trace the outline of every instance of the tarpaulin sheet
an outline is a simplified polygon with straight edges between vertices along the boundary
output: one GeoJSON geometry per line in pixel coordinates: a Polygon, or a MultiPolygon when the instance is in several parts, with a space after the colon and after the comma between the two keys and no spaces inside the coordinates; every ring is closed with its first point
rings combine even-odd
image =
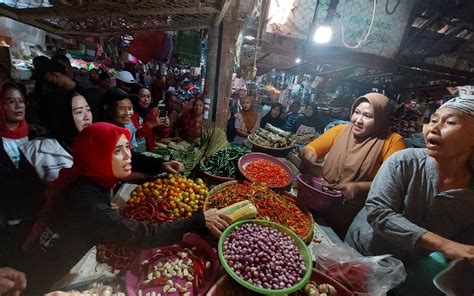
{"type": "Polygon", "coordinates": [[[144,63],[148,63],[151,59],[157,59],[161,54],[166,36],[165,32],[157,31],[158,32],[142,33],[135,35],[133,41],[129,45],[128,52],[134,56],[144,63]]]}

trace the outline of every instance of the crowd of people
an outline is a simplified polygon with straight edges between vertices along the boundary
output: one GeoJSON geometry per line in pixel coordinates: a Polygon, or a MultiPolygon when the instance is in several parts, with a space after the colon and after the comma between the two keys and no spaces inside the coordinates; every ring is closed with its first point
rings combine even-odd
{"type": "MultiPolygon", "coordinates": [[[[125,69],[115,75],[116,86],[111,85],[111,76],[103,70],[82,71],[79,79],[66,56],[57,55],[51,58],[41,57],[35,59],[35,89],[31,95],[26,94],[25,87],[7,79],[0,83],[0,184],[2,191],[0,235],[4,238],[0,256],[0,261],[8,267],[0,268],[0,293],[18,293],[26,288],[33,296],[45,292],[63,275],[95,244],[117,244],[133,248],[157,247],[177,242],[185,232],[209,232],[217,236],[228,226],[229,218],[213,208],[187,218],[164,224],[147,224],[123,219],[110,201],[112,191],[119,182],[150,177],[164,172],[179,173],[184,170],[183,163],[145,156],[140,152],[153,151],[156,140],[178,136],[192,143],[199,143],[204,123],[204,101],[198,96],[185,105],[175,90],[179,87],[174,78],[169,86],[163,80],[156,86],[156,73],[143,73],[139,79],[125,69]],[[26,115],[36,111],[38,120],[29,120],[26,115]],[[29,99],[36,110],[29,110],[29,99]],[[47,271],[38,273],[38,266],[47,271]]],[[[436,251],[451,259],[466,258],[474,265],[474,133],[474,96],[459,96],[444,103],[422,128],[427,148],[407,149],[401,135],[390,131],[391,101],[383,94],[369,93],[356,99],[351,107],[349,123],[329,128],[325,133],[315,105],[309,103],[302,112],[298,101],[291,103],[286,113],[282,104],[274,104],[263,118],[255,109],[255,98],[238,89],[232,103],[228,130],[235,133],[233,141],[241,142],[252,132],[268,123],[294,133],[310,131],[322,134],[303,149],[301,156],[302,162],[313,165],[323,158],[321,189],[340,190],[345,202],[335,204],[321,215],[342,239],[363,255],[391,254],[403,261],[408,272],[407,285],[415,283],[418,275],[417,262],[431,252],[436,251]]]]}
{"type": "Polygon", "coordinates": [[[280,103],[272,103],[268,112],[263,116],[257,112],[255,106],[256,100],[254,96],[247,95],[247,89],[237,89],[230,100],[230,118],[227,125],[227,136],[229,141],[240,142],[244,141],[249,135],[259,128],[265,128],[267,123],[292,133],[306,133],[321,134],[324,130],[324,121],[320,118],[317,106],[313,103],[307,104],[302,112],[301,105],[298,100],[293,101],[289,106],[287,112],[285,112],[285,106],[280,103]]]}
{"type": "MultiPolygon", "coordinates": [[[[111,75],[101,69],[74,71],[68,58],[62,55],[51,57],[37,57],[34,61],[36,82],[33,93],[27,95],[25,87],[8,78],[0,83],[0,169],[2,192],[0,235],[5,238],[0,254],[2,264],[16,268],[26,273],[29,293],[36,295],[45,292],[81,258],[91,247],[99,243],[113,243],[118,241],[131,247],[160,246],[177,242],[185,232],[209,230],[217,236],[227,225],[228,218],[211,209],[175,223],[147,224],[123,220],[110,202],[111,190],[120,182],[151,177],[164,172],[177,174],[184,170],[183,163],[146,156],[140,152],[153,151],[156,141],[162,138],[178,136],[199,144],[205,103],[197,96],[185,105],[175,90],[180,88],[175,79],[164,93],[165,81],[160,87],[153,83],[153,76],[141,83],[128,71],[120,71],[115,76],[116,86],[111,86],[111,75]],[[37,273],[36,267],[41,266],[49,272],[37,273]]],[[[25,275],[10,268],[0,269],[0,293],[25,289],[25,275]]]]}

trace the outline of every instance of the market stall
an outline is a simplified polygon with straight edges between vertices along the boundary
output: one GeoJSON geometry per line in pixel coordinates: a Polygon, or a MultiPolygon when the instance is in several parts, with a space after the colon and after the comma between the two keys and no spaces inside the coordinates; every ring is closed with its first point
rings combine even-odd
{"type": "MultiPolygon", "coordinates": [[[[25,59],[13,59],[17,80],[29,79],[34,55],[51,55],[53,48],[65,54],[77,71],[75,81],[90,88],[89,70],[101,68],[109,80],[122,68],[131,78],[121,83],[130,98],[140,80],[142,89],[151,88],[147,108],[134,101],[128,112],[153,114],[153,121],[140,116],[130,138],[121,126],[121,149],[125,150],[135,133],[142,146],[132,153],[147,157],[148,163],[174,161],[180,173],[139,173],[140,179],[126,182],[113,173],[103,207],[112,210],[121,224],[133,224],[142,230],[152,225],[162,226],[215,209],[230,219],[219,235],[211,231],[187,233],[169,245],[142,249],[94,241],[87,248],[95,244],[67,274],[49,290],[99,295],[162,296],[167,295],[291,295],[295,296],[334,295],[384,295],[406,279],[403,262],[390,255],[366,256],[343,244],[341,232],[323,217],[334,206],[347,206],[357,197],[347,195],[343,184],[364,183],[358,193],[366,194],[354,215],[363,207],[377,171],[392,154],[408,146],[426,147],[421,128],[434,111],[453,94],[460,91],[472,92],[472,88],[453,89],[448,88],[474,83],[470,65],[473,33],[466,2],[458,1],[445,14],[442,6],[435,9],[421,2],[399,1],[394,8],[372,1],[300,1],[246,0],[98,2],[84,3],[80,1],[29,3],[18,0],[0,4],[0,13],[38,28],[31,31],[22,28],[0,36],[1,45],[10,45],[14,35],[29,35],[25,59]],[[334,132],[329,146],[339,146],[329,167],[336,182],[329,184],[322,172],[327,150],[313,161],[303,157],[303,149],[332,128],[342,124],[348,128],[334,132]],[[234,122],[241,91],[254,110],[247,120],[255,126],[242,143],[233,143],[225,129],[236,130],[234,122]],[[359,99],[372,113],[363,112],[375,127],[356,140],[355,129],[362,133],[367,126],[355,126],[350,120],[359,99]],[[361,94],[383,96],[385,116],[375,124],[375,105],[361,94]],[[163,138],[156,133],[146,137],[138,130],[146,125],[152,129],[160,125],[172,130],[163,138]],[[317,37],[317,29],[327,26],[339,29],[323,46],[317,37]],[[169,115],[175,115],[176,129],[170,128],[169,115]],[[52,41],[45,38],[45,34],[57,37],[52,41]],[[434,93],[429,90],[442,88],[444,92],[434,93]],[[345,183],[339,182],[345,168],[345,183]],[[387,112],[391,103],[394,113],[387,112]],[[258,127],[262,115],[267,116],[258,127]],[[279,111],[272,115],[275,105],[279,111]]],[[[3,46],[0,62],[10,64],[8,49],[3,46]]],[[[173,237],[171,232],[149,234],[150,241],[159,236],[173,237]]],[[[131,171],[129,159],[123,157],[122,169],[131,171]]],[[[22,53],[22,46],[11,47],[15,55],[22,53]]],[[[350,216],[336,208],[337,218],[350,216]]],[[[447,267],[443,261],[430,271],[447,267]]],[[[51,233],[51,247],[58,237],[51,233]]],[[[435,139],[429,145],[441,146],[435,139]]]]}

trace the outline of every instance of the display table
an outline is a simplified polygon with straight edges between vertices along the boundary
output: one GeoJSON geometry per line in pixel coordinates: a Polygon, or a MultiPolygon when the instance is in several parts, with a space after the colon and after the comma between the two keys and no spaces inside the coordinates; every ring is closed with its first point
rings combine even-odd
{"type": "MultiPolygon", "coordinates": [[[[61,290],[66,291],[82,285],[86,285],[95,281],[108,281],[112,278],[116,277],[119,271],[114,271],[111,267],[106,264],[97,262],[96,257],[96,248],[92,247],[84,256],[70,271],[53,286],[52,290],[61,290]]],[[[337,243],[342,243],[342,242],[331,228],[326,226],[322,226],[315,223],[314,226],[314,237],[312,242],[310,243],[309,248],[311,251],[314,244],[318,244],[333,245],[337,243]]],[[[314,261],[316,256],[312,254],[314,261]]]]}

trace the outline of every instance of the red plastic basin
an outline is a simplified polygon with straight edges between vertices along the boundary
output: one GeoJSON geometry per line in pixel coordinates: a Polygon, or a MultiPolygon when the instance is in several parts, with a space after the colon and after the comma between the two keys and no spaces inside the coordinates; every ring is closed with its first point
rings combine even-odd
{"type": "Polygon", "coordinates": [[[334,194],[322,191],[321,178],[308,175],[304,175],[300,174],[297,178],[298,186],[298,192],[296,202],[298,206],[307,208],[318,211],[322,211],[327,210],[330,206],[336,202],[341,202],[343,199],[343,195],[339,192],[334,194]]]}

